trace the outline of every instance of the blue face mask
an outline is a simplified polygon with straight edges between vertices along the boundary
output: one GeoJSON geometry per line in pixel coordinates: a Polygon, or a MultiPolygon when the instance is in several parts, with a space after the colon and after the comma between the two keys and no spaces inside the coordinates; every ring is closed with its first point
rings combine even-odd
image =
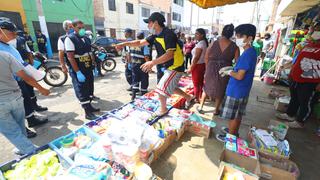
{"type": "Polygon", "coordinates": [[[68,34],[70,34],[74,33],[74,29],[72,28],[68,30],[68,34]]]}

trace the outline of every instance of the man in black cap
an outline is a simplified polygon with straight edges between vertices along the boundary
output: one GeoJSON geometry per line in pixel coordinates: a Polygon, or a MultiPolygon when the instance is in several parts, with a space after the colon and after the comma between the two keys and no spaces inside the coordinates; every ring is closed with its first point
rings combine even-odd
{"type": "Polygon", "coordinates": [[[136,40],[134,41],[121,43],[117,45],[117,48],[120,49],[126,46],[134,47],[145,46],[150,44],[155,46],[157,53],[157,57],[155,60],[144,63],[140,68],[145,72],[151,72],[153,65],[162,65],[161,69],[164,73],[159,82],[156,91],[159,95],[159,99],[161,104],[161,108],[160,112],[157,112],[157,115],[161,116],[167,113],[168,110],[166,105],[166,101],[168,97],[175,93],[186,98],[186,108],[188,108],[191,102],[194,98],[184,92],[178,87],[178,83],[180,78],[183,74],[184,70],[184,57],[181,48],[178,44],[178,39],[174,32],[166,27],[164,23],[165,19],[163,15],[158,12],[156,12],[151,14],[149,18],[144,20],[148,25],[149,30],[152,35],[143,40],[136,40]]]}

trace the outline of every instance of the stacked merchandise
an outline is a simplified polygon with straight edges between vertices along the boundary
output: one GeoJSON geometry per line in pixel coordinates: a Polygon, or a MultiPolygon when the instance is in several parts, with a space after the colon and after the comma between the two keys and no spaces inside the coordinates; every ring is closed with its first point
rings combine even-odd
{"type": "Polygon", "coordinates": [[[251,146],[257,149],[261,154],[265,154],[272,157],[277,157],[285,159],[289,159],[291,152],[289,144],[290,143],[286,140],[282,140],[278,139],[273,135],[274,133],[264,129],[260,129],[255,127],[250,128],[249,137],[251,146]]]}
{"type": "MultiPolygon", "coordinates": [[[[182,136],[188,119],[192,113],[188,111],[171,108],[175,105],[181,104],[181,98],[175,97],[168,100],[168,109],[170,110],[166,116],[162,117],[154,116],[160,106],[155,93],[151,92],[146,96],[140,98],[133,102],[126,104],[103,115],[97,119],[89,122],[79,129],[65,136],[61,137],[42,147],[34,154],[23,157],[19,163],[12,162],[1,166],[0,179],[30,179],[27,177],[36,177],[33,179],[102,179],[132,179],[133,176],[138,179],[149,179],[153,176],[151,168],[146,164],[149,164],[158,157],[171,145],[173,141],[182,136]]],[[[190,77],[183,77],[179,84],[186,92],[190,92],[192,87],[192,82],[190,77]]]]}

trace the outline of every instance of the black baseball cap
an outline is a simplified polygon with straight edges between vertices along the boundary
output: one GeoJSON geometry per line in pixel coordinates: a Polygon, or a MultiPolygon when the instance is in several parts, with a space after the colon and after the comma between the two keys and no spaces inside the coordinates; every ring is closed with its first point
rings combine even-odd
{"type": "Polygon", "coordinates": [[[1,29],[5,29],[12,32],[16,32],[17,30],[17,29],[16,25],[12,22],[11,21],[10,19],[4,17],[0,17],[0,27],[1,29]]]}
{"type": "Polygon", "coordinates": [[[153,13],[152,13],[148,19],[146,19],[142,20],[146,23],[149,23],[149,21],[154,22],[156,21],[160,24],[164,24],[165,20],[166,21],[164,16],[160,13],[159,12],[155,12],[153,13]]]}
{"type": "Polygon", "coordinates": [[[128,28],[126,28],[124,32],[127,33],[132,33],[134,31],[132,29],[128,28]]]}

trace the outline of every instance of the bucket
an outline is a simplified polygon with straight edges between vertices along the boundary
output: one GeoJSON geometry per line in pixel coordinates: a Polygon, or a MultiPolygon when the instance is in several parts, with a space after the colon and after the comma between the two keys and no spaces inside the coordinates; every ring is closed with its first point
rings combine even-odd
{"type": "Polygon", "coordinates": [[[275,80],[275,76],[270,74],[267,74],[264,78],[264,83],[271,85],[272,85],[274,80],[275,80]]]}

